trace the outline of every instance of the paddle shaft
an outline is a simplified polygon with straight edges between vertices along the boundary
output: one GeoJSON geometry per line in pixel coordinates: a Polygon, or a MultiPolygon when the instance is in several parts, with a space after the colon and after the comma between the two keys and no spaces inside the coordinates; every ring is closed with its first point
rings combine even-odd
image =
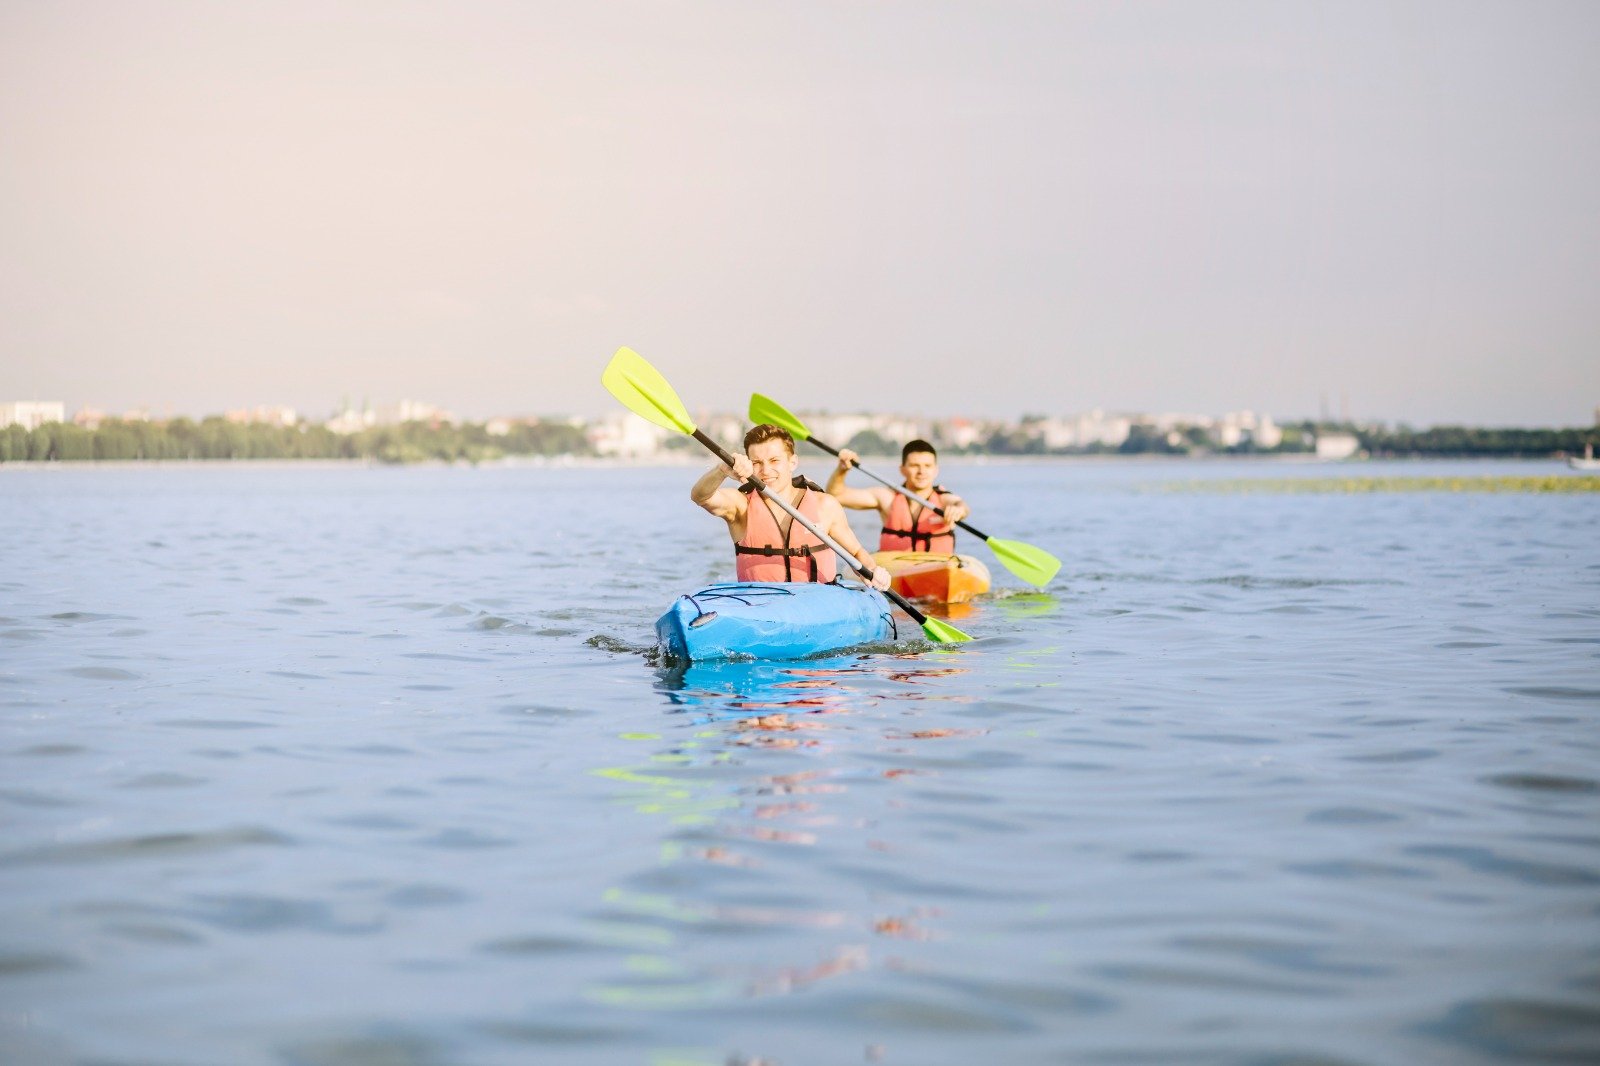
{"type": "MultiPolygon", "coordinates": [[[[743,485],[746,491],[758,491],[785,511],[797,522],[835,552],[857,575],[870,582],[869,570],[825,532],[808,519],[795,507],[756,479],[752,478],[743,485]]],[[[714,440],[696,427],[691,435],[709,450],[731,470],[734,464],[733,457],[714,440]]],[[[919,625],[924,625],[928,618],[903,597],[891,590],[884,590],[883,594],[903,610],[919,625]]]]}
{"type": "MultiPolygon", "coordinates": [[[[930,501],[913,493],[902,485],[895,484],[867,470],[856,461],[852,460],[851,465],[869,477],[907,498],[922,505],[940,516],[944,518],[944,511],[930,501]]],[[[957,520],[954,524],[985,541],[990,539],[989,535],[961,520],[957,520]]],[[[807,437],[810,443],[839,458],[839,451],[813,437],[807,437]]]]}

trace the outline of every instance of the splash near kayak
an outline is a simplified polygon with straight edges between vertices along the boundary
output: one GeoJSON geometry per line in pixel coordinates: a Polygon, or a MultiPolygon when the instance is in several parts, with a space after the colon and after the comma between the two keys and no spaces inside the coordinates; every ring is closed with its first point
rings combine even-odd
{"type": "Polygon", "coordinates": [[[908,599],[936,603],[955,604],[964,603],[989,591],[991,584],[990,572],[982,561],[973,556],[917,552],[880,551],[873,556],[878,565],[888,570],[891,576],[891,589],[908,599]]]}
{"type": "Polygon", "coordinates": [[[712,585],[679,597],[658,620],[655,629],[662,646],[673,659],[698,662],[736,658],[793,659],[885,639],[895,632],[888,604],[875,592],[836,584],[790,583],[728,583],[712,585]]]}

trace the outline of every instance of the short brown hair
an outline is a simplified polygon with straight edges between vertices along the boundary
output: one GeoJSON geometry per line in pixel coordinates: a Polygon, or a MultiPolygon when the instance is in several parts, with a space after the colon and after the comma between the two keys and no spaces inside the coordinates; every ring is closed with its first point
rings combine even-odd
{"type": "Polygon", "coordinates": [[[759,424],[754,426],[745,434],[743,443],[746,453],[753,445],[772,440],[781,440],[791,455],[795,453],[794,439],[790,433],[781,427],[771,424],[759,424]]]}
{"type": "Polygon", "coordinates": [[[933,445],[923,439],[914,439],[904,445],[901,459],[902,465],[909,459],[910,455],[923,453],[930,454],[937,460],[937,453],[933,445]]]}

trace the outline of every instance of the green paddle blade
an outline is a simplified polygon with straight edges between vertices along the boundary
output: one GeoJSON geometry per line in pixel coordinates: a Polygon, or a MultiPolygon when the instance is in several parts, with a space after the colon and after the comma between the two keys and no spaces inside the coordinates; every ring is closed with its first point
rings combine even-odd
{"type": "Polygon", "coordinates": [[[971,641],[971,637],[954,626],[942,620],[930,617],[925,617],[922,623],[923,632],[930,640],[936,643],[954,643],[971,641]]]}
{"type": "Polygon", "coordinates": [[[635,352],[627,347],[620,347],[602,373],[602,384],[625,407],[656,425],[691,436],[697,428],[686,409],[670,385],[655,368],[635,352]]]}
{"type": "Polygon", "coordinates": [[[771,424],[783,428],[799,441],[808,440],[810,436],[808,428],[801,420],[775,401],[761,394],[755,393],[751,396],[748,413],[750,420],[756,424],[771,424]]]}
{"type": "Polygon", "coordinates": [[[990,537],[987,541],[989,547],[1010,571],[1025,581],[1041,588],[1047,585],[1061,567],[1061,561],[1042,549],[1026,543],[990,537]]]}

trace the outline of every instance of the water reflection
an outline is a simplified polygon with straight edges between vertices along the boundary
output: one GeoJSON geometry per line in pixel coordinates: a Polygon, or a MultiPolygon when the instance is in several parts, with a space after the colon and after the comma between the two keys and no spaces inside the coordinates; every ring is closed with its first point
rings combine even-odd
{"type": "Polygon", "coordinates": [[[804,713],[840,707],[851,694],[862,695],[850,682],[863,674],[855,659],[806,661],[802,663],[754,662],[729,662],[691,663],[660,670],[658,688],[666,693],[670,704],[705,715],[709,719],[741,718],[778,712],[804,713]]]}
{"type": "Polygon", "coordinates": [[[895,972],[900,956],[873,957],[873,941],[900,948],[937,939],[938,907],[877,883],[882,866],[905,862],[894,836],[877,823],[903,808],[911,781],[931,771],[901,764],[912,742],[976,736],[981,730],[915,727],[924,699],[967,699],[949,688],[970,669],[942,656],[861,654],[800,662],[724,662],[682,665],[657,671],[657,687],[674,722],[651,740],[649,756],[637,764],[597,771],[625,786],[617,800],[662,827],[653,861],[607,889],[591,919],[600,927],[643,926],[655,930],[657,948],[646,960],[632,955],[620,971],[588,988],[591,1001],[647,1009],[787,993],[870,971],[895,972]],[[733,933],[762,945],[730,963],[726,946],[733,933]],[[841,894],[835,881],[847,869],[866,880],[841,894]]]}

